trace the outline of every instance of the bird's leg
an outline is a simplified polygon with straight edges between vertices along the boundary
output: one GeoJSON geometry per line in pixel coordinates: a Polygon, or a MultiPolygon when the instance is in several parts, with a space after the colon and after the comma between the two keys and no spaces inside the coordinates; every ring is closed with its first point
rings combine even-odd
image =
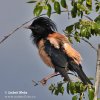
{"type": "Polygon", "coordinates": [[[40,82],[42,85],[45,85],[49,79],[55,76],[61,75],[57,72],[53,72],[55,73],[50,74],[42,79],[40,82]]]}

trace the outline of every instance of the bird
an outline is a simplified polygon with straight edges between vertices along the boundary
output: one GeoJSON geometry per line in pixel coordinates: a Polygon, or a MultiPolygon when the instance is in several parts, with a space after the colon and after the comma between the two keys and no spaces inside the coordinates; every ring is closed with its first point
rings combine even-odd
{"type": "Polygon", "coordinates": [[[27,28],[31,30],[32,32],[31,36],[33,41],[37,48],[40,56],[44,63],[49,67],[54,69],[54,72],[51,74],[45,77],[40,81],[42,84],[46,84],[48,79],[49,79],[55,76],[60,74],[64,79],[64,81],[72,82],[68,74],[69,71],[76,73],[80,79],[83,83],[84,85],[91,84],[92,86],[92,82],[89,79],[84,72],[82,68],[81,61],[81,56],[79,52],[73,48],[67,37],[63,34],[62,34],[57,31],[57,27],[55,23],[50,18],[42,16],[43,17],[39,17],[35,18],[31,25],[30,24],[27,28]]]}

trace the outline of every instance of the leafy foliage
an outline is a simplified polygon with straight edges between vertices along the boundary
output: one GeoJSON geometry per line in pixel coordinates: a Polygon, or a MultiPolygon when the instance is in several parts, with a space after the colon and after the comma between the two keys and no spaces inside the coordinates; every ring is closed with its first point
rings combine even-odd
{"type": "Polygon", "coordinates": [[[46,10],[47,12],[47,16],[50,17],[51,15],[52,10],[54,10],[57,14],[61,14],[61,7],[65,9],[67,9],[68,6],[67,5],[66,0],[59,0],[61,1],[55,0],[45,0],[37,1],[39,0],[35,1],[37,0],[31,0],[26,3],[35,3],[35,8],[33,8],[36,10],[33,11],[33,12],[35,16],[39,16],[42,12],[42,10],[46,10]],[[51,5],[51,3],[53,3],[52,7],[51,5]],[[39,8],[39,10],[37,9],[35,9],[36,8],[39,8]],[[53,9],[50,8],[52,8],[53,5],[53,9]],[[36,13],[39,12],[38,14],[36,13]],[[40,7],[41,5],[41,9],[40,7]]]}
{"type": "Polygon", "coordinates": [[[59,95],[59,93],[64,94],[64,87],[66,87],[66,90],[68,94],[72,94],[73,95],[72,100],[83,100],[81,99],[85,98],[85,96],[84,92],[88,92],[88,94],[89,100],[93,100],[94,96],[94,89],[90,84],[86,85],[85,85],[81,82],[77,81],[79,82],[67,82],[69,83],[61,82],[57,83],[57,85],[55,84],[51,84],[49,87],[49,89],[51,92],[52,93],[55,95],[59,95]]]}
{"type": "Polygon", "coordinates": [[[92,36],[96,35],[94,36],[100,35],[100,21],[98,16],[95,20],[95,22],[90,20],[86,20],[82,19],[72,25],[66,27],[65,32],[67,35],[74,35],[74,39],[78,42],[80,42],[80,38],[84,37],[88,39],[92,36]]]}
{"type": "Polygon", "coordinates": [[[64,90],[63,83],[62,82],[58,82],[57,85],[53,84],[50,85],[49,90],[52,92],[50,93],[55,93],[53,94],[58,95],[60,92],[63,96],[64,90]]]}

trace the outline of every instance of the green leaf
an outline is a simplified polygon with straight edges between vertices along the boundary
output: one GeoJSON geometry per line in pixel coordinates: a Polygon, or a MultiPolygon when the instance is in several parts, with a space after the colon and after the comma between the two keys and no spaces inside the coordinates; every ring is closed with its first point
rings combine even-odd
{"type": "Polygon", "coordinates": [[[56,1],[54,0],[50,0],[54,3],[56,1]]]}
{"type": "Polygon", "coordinates": [[[77,14],[76,12],[75,14],[75,10],[74,7],[71,11],[72,18],[75,18],[77,14]]]}
{"type": "Polygon", "coordinates": [[[97,4],[96,8],[96,12],[98,12],[100,8],[97,4]]]}
{"type": "Polygon", "coordinates": [[[91,28],[93,30],[97,29],[96,28],[96,24],[94,23],[92,23],[91,28]]]}
{"type": "Polygon", "coordinates": [[[91,27],[87,27],[86,33],[86,37],[88,40],[91,36],[91,27]]]}
{"type": "Polygon", "coordinates": [[[77,13],[79,17],[81,13],[78,9],[78,12],[77,13]]]}
{"type": "Polygon", "coordinates": [[[55,84],[51,84],[49,87],[49,90],[52,92],[50,93],[54,93],[55,89],[56,89],[55,84]]]}
{"type": "Polygon", "coordinates": [[[86,36],[87,28],[86,27],[82,27],[80,30],[80,36],[85,37],[86,36]]]}
{"type": "Polygon", "coordinates": [[[65,31],[69,34],[71,34],[71,33],[73,29],[73,26],[75,25],[71,25],[67,27],[66,27],[65,31]]]}
{"type": "Polygon", "coordinates": [[[84,92],[85,90],[85,84],[84,86],[82,82],[80,85],[80,92],[84,92]]]}
{"type": "Polygon", "coordinates": [[[36,3],[38,1],[34,0],[31,0],[26,3],[36,3]]]}
{"type": "Polygon", "coordinates": [[[64,90],[63,84],[64,83],[60,82],[56,85],[58,85],[57,88],[60,94],[61,93],[63,96],[64,90]]]}
{"type": "Polygon", "coordinates": [[[100,23],[100,15],[96,17],[94,21],[98,23],[100,23]]]}
{"type": "Polygon", "coordinates": [[[43,7],[41,6],[36,6],[36,8],[34,10],[34,14],[35,16],[39,16],[41,13],[43,9],[43,7]]]}
{"type": "Polygon", "coordinates": [[[76,95],[72,97],[72,100],[77,100],[78,99],[77,95],[76,95]]]}
{"type": "Polygon", "coordinates": [[[72,18],[75,18],[77,14],[77,2],[74,2],[73,7],[71,11],[72,18]]]}
{"type": "Polygon", "coordinates": [[[54,10],[55,10],[57,14],[61,14],[61,10],[59,2],[55,1],[54,4],[54,10]]]}
{"type": "Polygon", "coordinates": [[[63,8],[67,8],[66,0],[61,0],[61,5],[63,8]]]}
{"type": "Polygon", "coordinates": [[[78,3],[82,4],[84,1],[85,0],[78,0],[78,3]]]}
{"type": "Polygon", "coordinates": [[[86,4],[90,6],[92,5],[92,0],[86,0],[86,4]]]}
{"type": "MultiPolygon", "coordinates": [[[[44,0],[46,1],[43,3],[48,4],[48,0],[44,0]]],[[[41,2],[41,1],[40,0],[40,2],[41,2]]]]}
{"type": "Polygon", "coordinates": [[[78,10],[83,12],[84,10],[86,14],[89,14],[90,12],[90,10],[83,4],[77,3],[77,8],[78,10]]]}
{"type": "Polygon", "coordinates": [[[74,5],[75,1],[76,0],[72,0],[71,3],[72,7],[74,5]]]}
{"type": "Polygon", "coordinates": [[[74,35],[75,40],[78,42],[80,42],[79,32],[78,34],[77,30],[74,35]]]}
{"type": "Polygon", "coordinates": [[[88,8],[88,9],[92,10],[92,0],[86,0],[86,5],[88,8]]]}
{"type": "Polygon", "coordinates": [[[80,29],[80,22],[77,22],[73,25],[75,25],[75,29],[80,29]]]}
{"type": "Polygon", "coordinates": [[[47,14],[49,18],[51,15],[51,9],[52,9],[50,4],[47,4],[47,14]]]}
{"type": "Polygon", "coordinates": [[[55,90],[54,94],[57,95],[59,94],[59,91],[57,90],[55,90]]]}
{"type": "Polygon", "coordinates": [[[78,82],[75,82],[75,86],[77,93],[80,93],[80,84],[82,83],[78,82]]]}
{"type": "Polygon", "coordinates": [[[73,43],[72,38],[70,37],[68,37],[68,40],[71,42],[69,43],[73,43]]]}
{"type": "Polygon", "coordinates": [[[88,94],[89,100],[93,100],[94,98],[94,90],[91,88],[88,89],[88,94]]]}
{"type": "Polygon", "coordinates": [[[83,11],[78,10],[77,13],[79,17],[80,15],[82,19],[83,15],[83,11]]]}
{"type": "Polygon", "coordinates": [[[64,93],[64,87],[61,87],[60,92],[63,96],[64,93]]]}
{"type": "Polygon", "coordinates": [[[100,98],[97,98],[97,100],[100,100],[100,98]]]}
{"type": "Polygon", "coordinates": [[[94,35],[94,34],[97,35],[95,36],[100,35],[100,26],[99,17],[96,21],[98,22],[93,23],[92,26],[91,34],[94,35]]]}
{"type": "Polygon", "coordinates": [[[75,94],[76,92],[75,87],[75,83],[74,82],[70,82],[70,90],[71,94],[75,94]]]}

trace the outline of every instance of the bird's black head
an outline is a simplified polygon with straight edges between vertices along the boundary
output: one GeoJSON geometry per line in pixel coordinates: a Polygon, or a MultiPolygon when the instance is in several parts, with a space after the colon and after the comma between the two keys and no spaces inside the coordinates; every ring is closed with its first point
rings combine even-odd
{"type": "Polygon", "coordinates": [[[57,31],[57,29],[55,23],[50,19],[46,17],[38,17],[38,19],[37,17],[29,27],[30,30],[31,28],[32,32],[32,37],[35,44],[36,42],[36,45],[39,41],[40,40],[43,38],[45,38],[49,35],[47,34],[51,34],[56,31],[57,31]]]}

